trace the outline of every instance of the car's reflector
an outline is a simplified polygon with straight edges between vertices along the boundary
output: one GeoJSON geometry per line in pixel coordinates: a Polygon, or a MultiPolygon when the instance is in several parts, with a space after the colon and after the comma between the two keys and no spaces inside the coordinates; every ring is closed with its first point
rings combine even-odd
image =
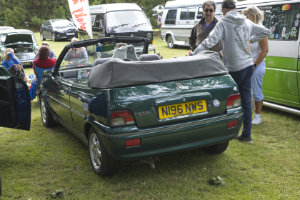
{"type": "Polygon", "coordinates": [[[118,126],[131,125],[135,124],[135,121],[133,116],[131,112],[127,110],[122,110],[124,111],[112,111],[110,115],[111,121],[111,126],[118,126]]]}
{"type": "Polygon", "coordinates": [[[227,128],[231,128],[239,126],[238,125],[238,120],[235,120],[227,122],[227,128]]]}
{"type": "Polygon", "coordinates": [[[229,96],[227,100],[227,103],[226,108],[229,109],[235,108],[241,106],[241,101],[240,94],[236,94],[229,96]]]}
{"type": "Polygon", "coordinates": [[[136,138],[138,139],[130,139],[125,141],[125,147],[129,147],[140,146],[141,143],[140,138],[136,138]]]}

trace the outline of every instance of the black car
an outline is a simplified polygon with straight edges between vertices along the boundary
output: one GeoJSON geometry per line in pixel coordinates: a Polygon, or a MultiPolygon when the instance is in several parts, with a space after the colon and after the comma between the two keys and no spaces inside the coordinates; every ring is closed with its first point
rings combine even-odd
{"type": "Polygon", "coordinates": [[[78,37],[77,30],[77,29],[73,22],[65,19],[50,19],[52,20],[48,20],[43,23],[40,29],[40,32],[41,40],[52,39],[53,41],[60,40],[64,39],[65,40],[75,37],[78,37]]]}
{"type": "MultiPolygon", "coordinates": [[[[15,49],[14,50],[16,56],[20,61],[23,66],[32,66],[35,56],[38,51],[39,47],[37,43],[34,35],[32,31],[25,29],[15,29],[11,28],[13,29],[0,30],[0,48],[1,56],[3,56],[6,49],[9,48],[15,49]]],[[[1,57],[2,61],[3,57],[1,57]]]]}

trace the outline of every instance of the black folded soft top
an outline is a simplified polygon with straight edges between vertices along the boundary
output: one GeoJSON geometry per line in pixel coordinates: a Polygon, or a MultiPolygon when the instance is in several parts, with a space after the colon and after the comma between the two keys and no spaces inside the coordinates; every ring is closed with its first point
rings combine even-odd
{"type": "Polygon", "coordinates": [[[208,51],[192,56],[180,57],[162,60],[146,61],[124,61],[121,59],[113,59],[97,65],[92,68],[89,75],[88,85],[92,88],[110,88],[130,86],[163,82],[196,78],[228,74],[227,70],[219,56],[216,52],[208,51]]]}

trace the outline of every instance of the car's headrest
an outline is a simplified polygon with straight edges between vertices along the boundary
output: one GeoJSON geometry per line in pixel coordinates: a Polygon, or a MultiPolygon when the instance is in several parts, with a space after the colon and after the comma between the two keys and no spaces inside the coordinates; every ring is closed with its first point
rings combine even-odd
{"type": "Polygon", "coordinates": [[[160,57],[156,54],[143,54],[139,56],[139,61],[147,61],[156,60],[160,60],[160,57]]]}

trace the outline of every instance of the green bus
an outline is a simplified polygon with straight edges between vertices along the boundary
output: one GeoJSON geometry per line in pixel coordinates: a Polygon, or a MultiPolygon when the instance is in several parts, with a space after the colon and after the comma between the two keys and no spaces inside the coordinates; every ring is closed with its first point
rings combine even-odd
{"type": "Polygon", "coordinates": [[[237,3],[237,10],[242,10],[251,5],[255,5],[264,12],[264,18],[263,25],[271,30],[272,33],[269,36],[269,52],[266,58],[266,73],[263,81],[264,105],[270,107],[282,110],[288,112],[300,115],[300,76],[299,69],[300,65],[299,38],[300,14],[300,0],[262,0],[260,1],[248,0],[237,3]]]}

